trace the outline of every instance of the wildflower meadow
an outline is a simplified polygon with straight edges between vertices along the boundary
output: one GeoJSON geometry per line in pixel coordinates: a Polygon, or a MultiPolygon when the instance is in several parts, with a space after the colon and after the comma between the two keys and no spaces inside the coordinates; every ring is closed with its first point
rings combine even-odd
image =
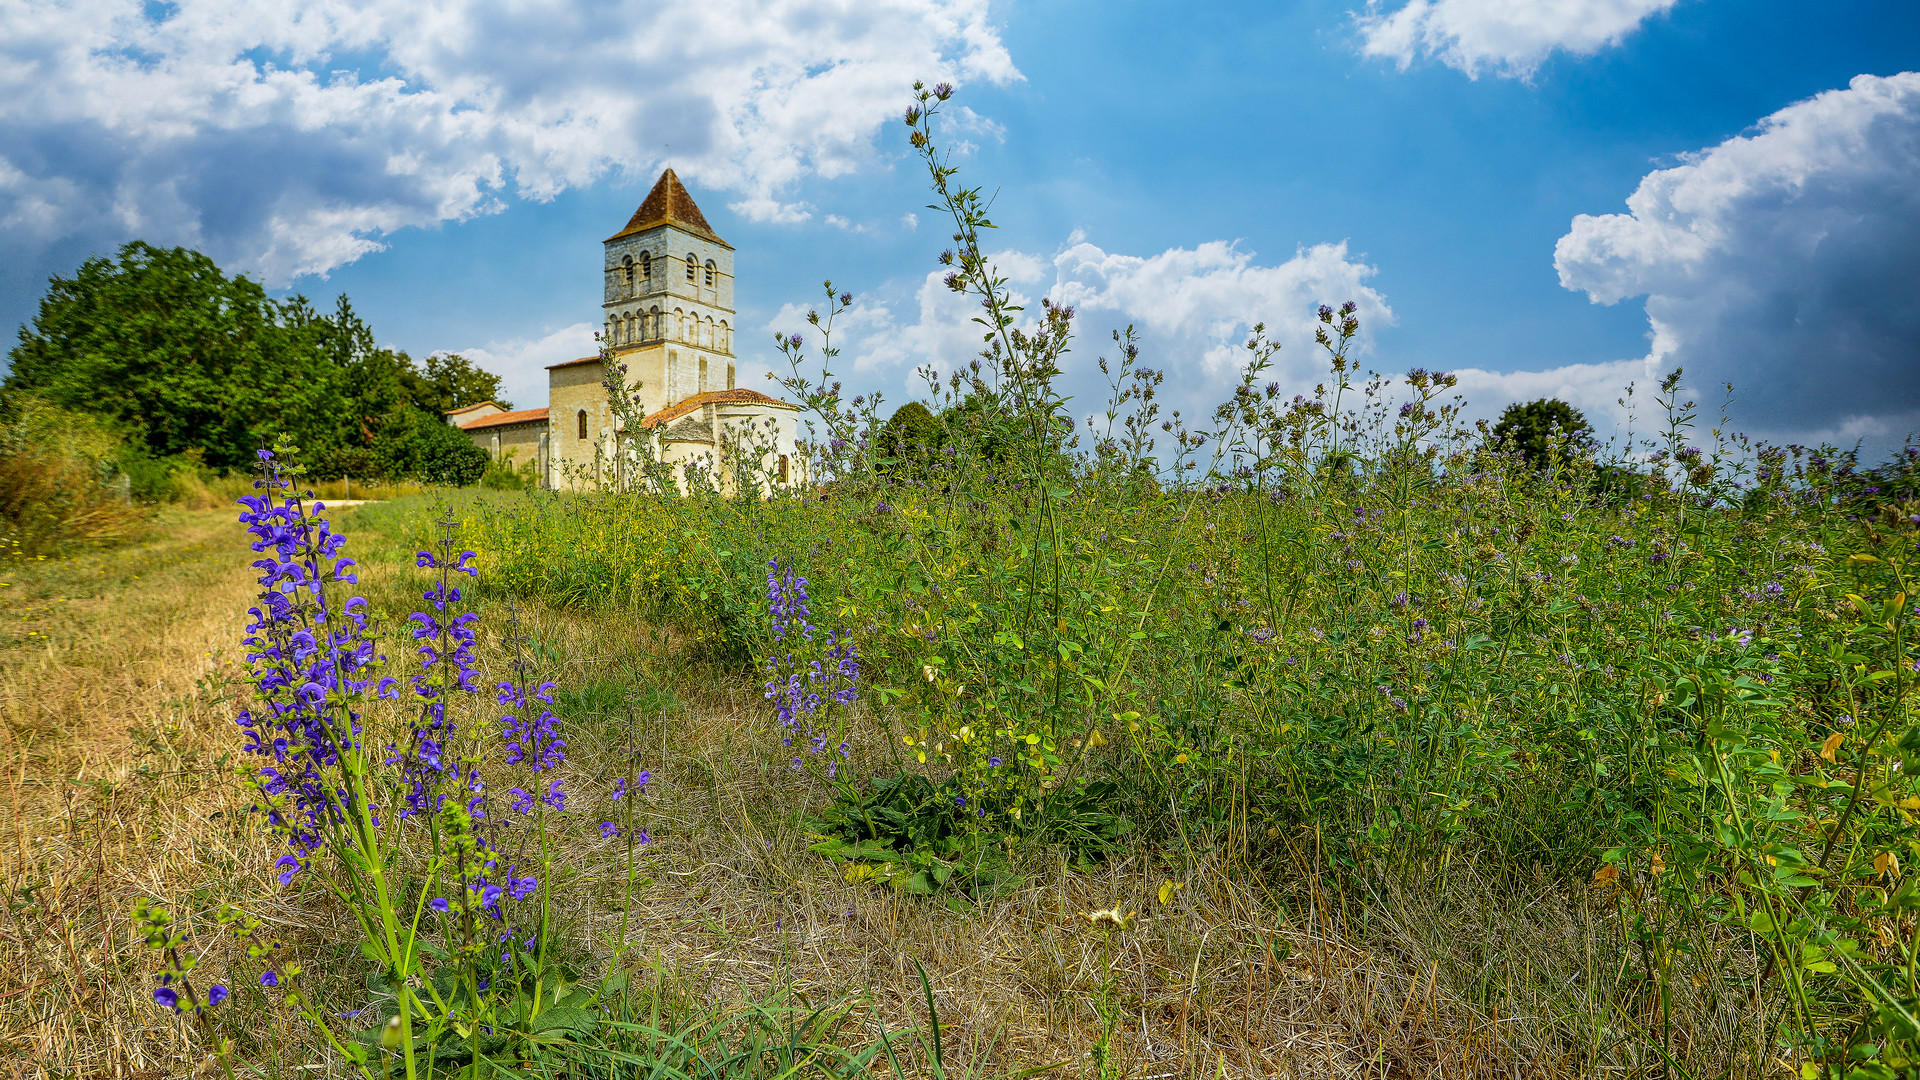
{"type": "MultiPolygon", "coordinates": [[[[1332,296],[1317,312],[1325,382],[1292,398],[1269,377],[1277,348],[1255,327],[1235,392],[1206,417],[1161,411],[1162,372],[1125,332],[1098,346],[1111,397],[1092,418],[1074,418],[1060,385],[1076,317],[1068,306],[1017,307],[981,244],[989,207],[935,140],[949,87],[918,87],[904,125],[952,233],[946,284],[977,302],[981,355],[959,370],[927,370],[917,413],[842,394],[832,323],[856,299],[828,284],[807,328],[781,334],[785,391],[812,423],[794,476],[696,485],[642,459],[597,490],[425,493],[335,513],[309,495],[292,442],[263,448],[237,524],[173,523],[198,546],[154,573],[210,567],[182,591],[220,598],[227,639],[132,730],[132,764],[68,755],[46,789],[14,786],[17,847],[9,883],[21,995],[2,1001],[7,1052],[46,1075],[652,1076],[1401,1076],[1902,1077],[1920,1062],[1920,726],[1914,717],[1918,453],[1870,471],[1836,449],[1753,445],[1702,418],[1679,373],[1633,394],[1638,426],[1607,447],[1565,428],[1526,449],[1466,420],[1453,375],[1418,370],[1383,379],[1360,366],[1356,308],[1332,296]]],[[[48,645],[48,665],[6,669],[13,701],[69,667],[48,645]]]]}

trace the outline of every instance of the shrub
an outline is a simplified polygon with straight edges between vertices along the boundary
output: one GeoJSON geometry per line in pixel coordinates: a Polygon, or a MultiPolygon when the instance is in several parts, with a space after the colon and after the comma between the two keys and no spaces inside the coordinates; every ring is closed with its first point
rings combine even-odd
{"type": "Polygon", "coordinates": [[[373,441],[372,453],[381,477],[389,480],[410,479],[432,484],[465,486],[477,483],[488,468],[489,454],[473,443],[470,436],[440,419],[410,407],[401,407],[387,415],[373,441]]]}
{"type": "Polygon", "coordinates": [[[132,499],[128,475],[118,469],[125,448],[114,432],[94,418],[53,407],[34,397],[21,395],[9,402],[9,414],[0,424],[0,560],[50,556],[81,548],[107,546],[133,539],[143,531],[147,515],[132,499]]]}
{"type": "Polygon", "coordinates": [[[521,490],[537,487],[537,461],[530,459],[517,465],[511,457],[490,458],[479,480],[481,486],[494,490],[521,490]]]}
{"type": "MultiPolygon", "coordinates": [[[[384,475],[381,461],[372,448],[363,446],[346,446],[315,453],[313,463],[309,475],[318,480],[350,480],[373,481],[390,479],[384,475]]],[[[405,479],[405,477],[395,477],[391,479],[405,479]]]]}
{"type": "Polygon", "coordinates": [[[1539,399],[1525,404],[1515,403],[1506,408],[1492,430],[1493,447],[1517,451],[1530,469],[1545,471],[1556,461],[1564,463],[1591,458],[1594,447],[1591,427],[1578,409],[1558,399],[1539,399]]]}
{"type": "Polygon", "coordinates": [[[943,426],[921,401],[911,401],[894,412],[882,430],[880,446],[882,455],[889,465],[916,465],[923,467],[930,465],[939,449],[946,441],[943,426]]]}

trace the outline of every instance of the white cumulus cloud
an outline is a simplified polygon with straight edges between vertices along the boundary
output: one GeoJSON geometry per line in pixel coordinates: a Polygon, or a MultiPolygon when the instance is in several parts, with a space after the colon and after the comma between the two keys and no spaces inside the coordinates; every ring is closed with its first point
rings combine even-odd
{"type": "MultiPolygon", "coordinates": [[[[1307,392],[1325,376],[1325,356],[1313,342],[1316,308],[1355,300],[1364,329],[1362,352],[1370,346],[1372,328],[1393,323],[1393,314],[1384,297],[1367,283],[1376,270],[1351,256],[1344,243],[1306,246],[1279,264],[1262,264],[1256,254],[1222,240],[1140,256],[1109,252],[1076,233],[1051,257],[1017,250],[993,253],[989,260],[1008,281],[1012,301],[1036,317],[1041,297],[1076,308],[1076,339],[1064,363],[1063,387],[1074,397],[1075,416],[1098,410],[1107,392],[1095,365],[1097,356],[1117,357],[1110,333],[1131,324],[1141,338],[1141,364],[1168,373],[1161,393],[1168,407],[1203,416],[1230,393],[1246,357],[1244,345],[1254,323],[1265,323],[1268,337],[1284,346],[1267,378],[1284,383],[1290,393],[1307,392]]],[[[836,343],[844,349],[842,372],[868,388],[878,386],[890,401],[922,391],[914,370],[926,364],[949,373],[979,356],[984,329],[972,321],[979,312],[978,300],[951,292],[938,269],[900,288],[880,288],[876,297],[862,298],[835,322],[836,343]]],[[[789,304],[769,322],[769,331],[805,331],[805,309],[789,304]]]]}
{"type": "Polygon", "coordinates": [[[17,269],[51,249],[110,247],[130,237],[198,246],[228,266],[276,284],[358,259],[394,232],[496,211],[512,198],[544,199],[611,174],[645,178],[664,161],[702,187],[733,192],[737,211],[760,220],[801,221],[810,211],[789,196],[799,180],[844,174],[873,161],[875,133],[899,110],[914,78],[1004,82],[1019,78],[983,0],[644,0],[588,5],[555,0],[317,0],[280,6],[236,0],[0,0],[0,239],[17,269]]]}
{"type": "Polygon", "coordinates": [[[1291,385],[1309,386],[1324,374],[1324,354],[1312,344],[1318,306],[1356,301],[1363,331],[1393,321],[1384,297],[1365,283],[1376,270],[1351,258],[1344,243],[1305,246],[1279,265],[1259,266],[1254,254],[1225,241],[1205,242],[1192,249],[1175,248],[1147,257],[1113,254],[1083,240],[1066,248],[1053,260],[1059,277],[1052,297],[1108,323],[1131,323],[1180,365],[1168,370],[1224,390],[1246,360],[1243,347],[1253,323],[1264,323],[1268,338],[1283,344],[1273,376],[1291,385]]]}
{"type": "Polygon", "coordinates": [[[598,327],[581,321],[535,337],[502,340],[450,350],[501,378],[503,394],[519,409],[546,407],[549,393],[547,366],[597,354],[599,346],[594,337],[598,327]]]}
{"type": "Polygon", "coordinates": [[[1485,70],[1509,77],[1530,77],[1555,50],[1586,56],[1617,44],[1646,20],[1673,7],[1677,0],[1409,0],[1398,8],[1382,11],[1379,0],[1370,0],[1366,12],[1357,17],[1363,54],[1391,59],[1403,69],[1422,56],[1434,58],[1475,78],[1485,70]]]}
{"type": "Polygon", "coordinates": [[[1747,428],[1803,438],[1864,438],[1876,444],[1898,443],[1920,406],[1920,199],[1920,72],[1883,77],[1868,75],[1763,118],[1754,131],[1684,157],[1681,164],[1649,173],[1627,200],[1627,213],[1577,216],[1555,250],[1561,284],[1605,305],[1644,295],[1651,340],[1648,368],[1685,367],[1691,386],[1736,385],[1736,416],[1747,428]]]}

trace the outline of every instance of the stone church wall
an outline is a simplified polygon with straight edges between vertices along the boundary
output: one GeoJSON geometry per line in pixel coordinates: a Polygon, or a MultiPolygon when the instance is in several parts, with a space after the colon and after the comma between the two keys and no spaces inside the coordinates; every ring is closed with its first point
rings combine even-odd
{"type": "Polygon", "coordinates": [[[553,453],[562,488],[569,486],[570,473],[582,469],[591,471],[595,461],[594,446],[605,443],[613,429],[615,420],[607,403],[606,393],[602,383],[602,365],[596,361],[554,368],[549,370],[549,421],[553,453]],[[585,412],[586,438],[580,437],[579,416],[585,412]]]}

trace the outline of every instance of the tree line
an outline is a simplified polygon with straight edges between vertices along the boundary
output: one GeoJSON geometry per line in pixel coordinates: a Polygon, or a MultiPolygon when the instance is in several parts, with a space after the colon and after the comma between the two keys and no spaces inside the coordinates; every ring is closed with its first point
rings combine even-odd
{"type": "Polygon", "coordinates": [[[133,241],[113,257],[89,257],[70,278],[53,276],[32,323],[20,329],[0,395],[0,411],[16,412],[30,402],[94,418],[121,437],[120,465],[136,486],[189,466],[221,473],[250,468],[258,447],[284,432],[295,438],[315,476],[472,483],[487,466],[487,454],[443,419],[448,410],[489,400],[503,405],[499,378],[456,354],[435,354],[422,361],[377,344],[372,330],[343,294],[331,313],[318,310],[302,295],[278,301],[245,275],[229,276],[201,252],[133,241]]]}

